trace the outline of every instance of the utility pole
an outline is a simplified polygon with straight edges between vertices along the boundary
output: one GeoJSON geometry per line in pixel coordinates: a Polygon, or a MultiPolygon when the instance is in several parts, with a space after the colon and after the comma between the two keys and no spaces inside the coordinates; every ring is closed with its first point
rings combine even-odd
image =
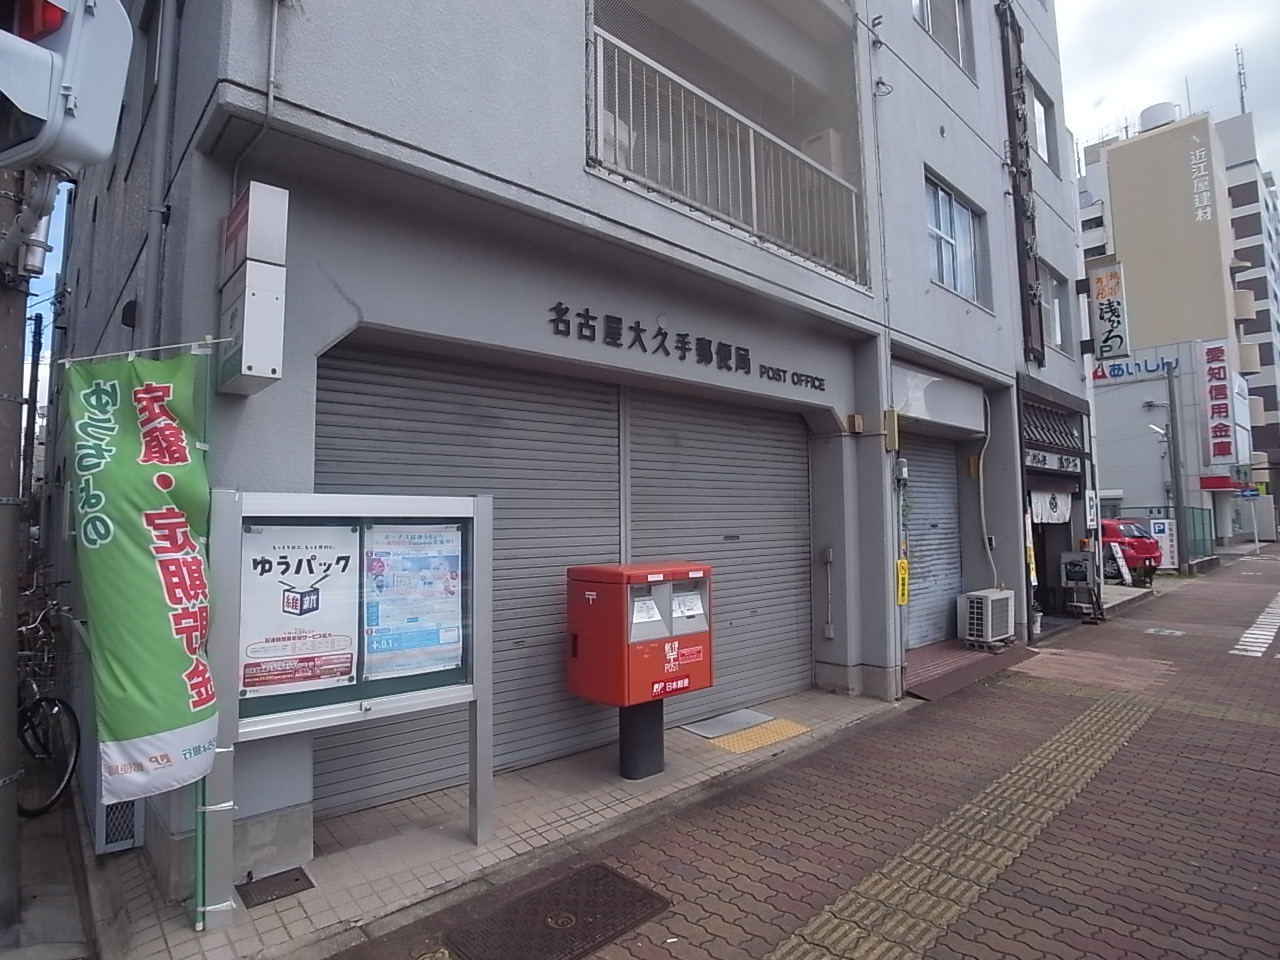
{"type": "MultiPolygon", "coordinates": [[[[22,382],[27,283],[16,268],[24,249],[19,243],[12,264],[0,262],[0,682],[0,749],[0,946],[16,943],[20,913],[19,842],[16,781],[21,769],[16,727],[12,721],[17,711],[17,649],[20,517],[23,503],[19,490],[21,423],[23,407],[22,382]]],[[[21,174],[0,169],[0,227],[15,223],[22,208],[21,174]]]]}
{"type": "Polygon", "coordinates": [[[31,366],[29,374],[27,397],[27,415],[24,427],[21,492],[25,499],[32,493],[34,468],[34,452],[40,371],[40,358],[43,348],[43,329],[44,319],[42,314],[38,313],[32,317],[31,350],[30,348],[31,366]]]}
{"type": "Polygon", "coordinates": [[[1187,539],[1185,497],[1183,482],[1183,471],[1179,414],[1174,367],[1170,365],[1165,367],[1165,373],[1169,419],[1169,450],[1171,465],[1171,476],[1173,491],[1176,547],[1178,556],[1178,572],[1185,575],[1189,569],[1189,558],[1187,552],[1187,539]]]}
{"type": "Polygon", "coordinates": [[[30,361],[22,451],[21,478],[21,495],[24,501],[24,519],[20,561],[24,574],[34,570],[33,544],[30,531],[38,515],[35,509],[33,499],[35,441],[38,415],[38,400],[44,319],[42,313],[36,313],[32,318],[30,361]]]}

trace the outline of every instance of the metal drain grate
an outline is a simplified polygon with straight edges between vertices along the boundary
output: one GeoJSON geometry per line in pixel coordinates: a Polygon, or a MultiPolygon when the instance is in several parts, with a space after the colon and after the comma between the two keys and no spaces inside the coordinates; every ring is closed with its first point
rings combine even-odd
{"type": "Polygon", "coordinates": [[[235,889],[243,901],[246,908],[250,909],[313,888],[314,884],[302,868],[294,868],[270,876],[236,885],[235,889]]]}
{"type": "Polygon", "coordinates": [[[480,918],[450,930],[446,937],[448,944],[463,960],[578,960],[666,909],[669,901],[600,864],[585,867],[559,881],[517,899],[480,918]]]}

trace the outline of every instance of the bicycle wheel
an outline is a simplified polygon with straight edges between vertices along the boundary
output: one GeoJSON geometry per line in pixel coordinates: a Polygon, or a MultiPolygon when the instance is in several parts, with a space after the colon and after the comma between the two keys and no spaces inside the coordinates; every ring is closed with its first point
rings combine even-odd
{"type": "Polygon", "coordinates": [[[32,817],[45,813],[55,805],[65,792],[73,775],[79,752],[79,726],[75,713],[69,704],[57,698],[40,698],[20,708],[18,716],[18,734],[25,751],[22,775],[18,781],[18,811],[21,816],[32,817]]]}

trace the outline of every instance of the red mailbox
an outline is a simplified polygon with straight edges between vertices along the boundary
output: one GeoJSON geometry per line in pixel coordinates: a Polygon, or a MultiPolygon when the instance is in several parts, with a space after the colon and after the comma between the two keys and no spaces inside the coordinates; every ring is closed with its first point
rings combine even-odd
{"type": "Polygon", "coordinates": [[[606,566],[570,567],[567,573],[569,636],[568,686],[571,692],[588,700],[625,709],[678,694],[712,686],[712,642],[710,616],[710,583],[712,571],[708,565],[683,562],[654,562],[606,566]]]}

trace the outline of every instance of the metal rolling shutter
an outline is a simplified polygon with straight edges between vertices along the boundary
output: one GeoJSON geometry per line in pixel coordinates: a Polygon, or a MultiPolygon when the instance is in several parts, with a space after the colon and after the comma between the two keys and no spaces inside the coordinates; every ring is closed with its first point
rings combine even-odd
{"type": "MultiPolygon", "coordinates": [[[[565,567],[578,563],[618,562],[620,549],[618,404],[616,387],[432,359],[412,360],[374,352],[342,353],[319,360],[316,441],[316,492],[441,495],[494,495],[494,603],[495,761],[500,768],[519,767],[606,743],[616,736],[616,711],[591,706],[566,693],[564,677],[565,567]]],[[[314,803],[317,814],[340,812],[413,795],[466,779],[466,712],[460,708],[409,718],[357,725],[315,737],[314,803]]]]}
{"type": "Polygon", "coordinates": [[[909,549],[910,569],[907,637],[908,647],[915,647],[956,636],[955,601],[962,588],[958,463],[956,447],[953,442],[921,437],[904,437],[901,454],[908,461],[909,477],[905,497],[905,525],[909,549]]]}
{"type": "Polygon", "coordinates": [[[704,561],[713,566],[714,687],[671,699],[665,708],[668,721],[687,722],[808,688],[812,682],[811,560],[807,428],[799,415],[737,407],[634,391],[628,396],[631,498],[632,560],[684,559],[704,561]]]}

